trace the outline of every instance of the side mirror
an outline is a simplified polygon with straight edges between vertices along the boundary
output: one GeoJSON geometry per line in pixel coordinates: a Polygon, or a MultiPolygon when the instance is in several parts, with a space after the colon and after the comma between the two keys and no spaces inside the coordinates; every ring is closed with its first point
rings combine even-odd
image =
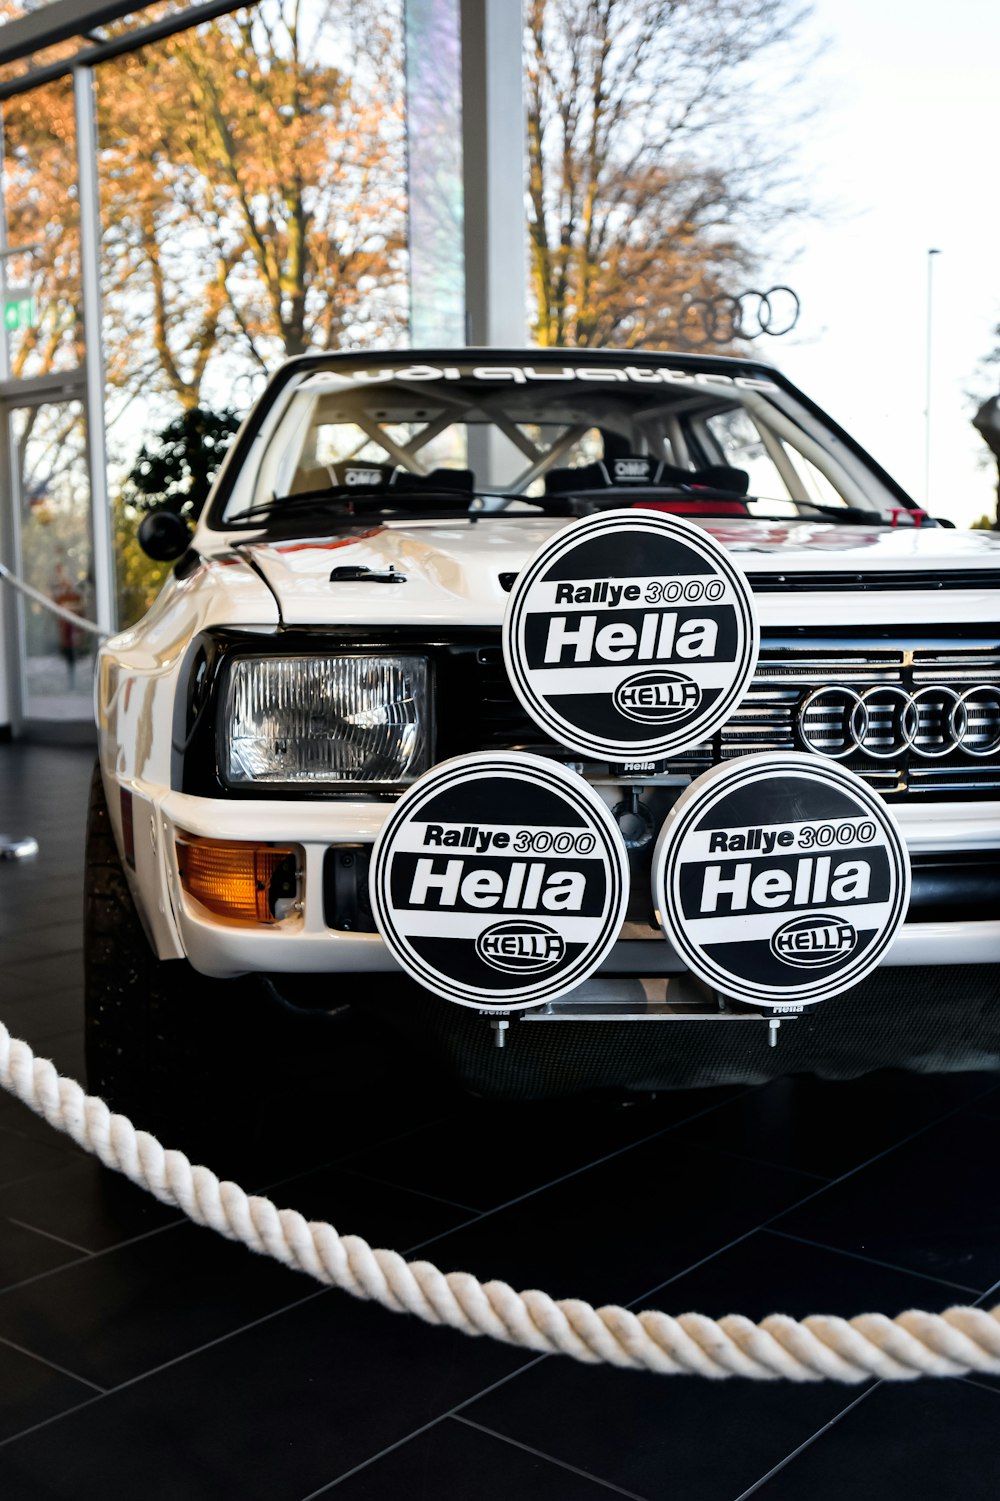
{"type": "Polygon", "coordinates": [[[176,512],[161,507],[145,516],[139,526],[137,535],[140,546],[151,559],[160,562],[172,561],[180,557],[188,548],[191,537],[191,531],[187,523],[176,512]]]}

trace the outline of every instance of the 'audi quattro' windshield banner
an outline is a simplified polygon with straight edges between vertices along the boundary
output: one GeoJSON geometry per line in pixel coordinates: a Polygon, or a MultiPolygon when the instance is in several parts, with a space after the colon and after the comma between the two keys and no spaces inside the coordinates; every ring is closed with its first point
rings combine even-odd
{"type": "Polygon", "coordinates": [[[910,870],[907,849],[892,814],[863,780],[843,767],[803,754],[770,752],[745,757],[705,772],[679,798],[661,829],[653,860],[653,900],[665,933],[691,971],[728,996],[779,1010],[815,1003],[848,989],[869,974],[883,958],[904,918],[909,900],[910,870]]]}
{"type": "Polygon", "coordinates": [[[607,806],[580,776],[542,757],[512,752],[468,754],[439,764],[415,782],[399,800],[375,841],[369,879],[373,915],[381,936],[405,972],[442,998],[482,1010],[510,1010],[536,1005],[572,990],[593,972],[611,949],[624,919],[628,896],[628,861],[621,835],[607,806]]]}
{"type": "Polygon", "coordinates": [[[518,576],[510,594],[503,626],[503,654],[510,682],[531,719],[559,743],[587,756],[614,763],[659,759],[711,736],[731,715],[754,672],[760,640],[752,596],[744,575],[709,534],[680,517],[632,508],[602,513],[572,524],[546,541],[518,576]]]}

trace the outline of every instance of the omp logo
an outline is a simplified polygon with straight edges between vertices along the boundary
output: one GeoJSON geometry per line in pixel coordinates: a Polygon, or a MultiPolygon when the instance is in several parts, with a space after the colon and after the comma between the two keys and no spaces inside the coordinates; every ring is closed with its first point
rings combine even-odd
{"type": "Polygon", "coordinates": [[[773,934],[770,945],[772,953],[780,960],[798,967],[808,968],[824,966],[849,956],[857,946],[858,936],[856,929],[849,921],[832,914],[805,914],[784,924],[773,934]]]}
{"type": "Polygon", "coordinates": [[[651,469],[650,461],[646,459],[618,459],[613,462],[613,476],[616,481],[633,482],[643,482],[649,480],[651,469]]]}
{"type": "Polygon", "coordinates": [[[682,674],[663,670],[649,670],[632,675],[619,684],[613,695],[614,706],[624,716],[638,723],[657,724],[668,724],[694,712],[701,703],[702,693],[698,684],[682,674]]]}
{"type": "Polygon", "coordinates": [[[379,469],[347,468],[344,472],[344,482],[347,487],[380,487],[384,479],[379,469]]]}
{"type": "Polygon", "coordinates": [[[560,934],[546,925],[529,919],[510,919],[490,926],[479,935],[475,945],[478,956],[494,969],[515,974],[540,974],[552,969],[565,957],[566,945],[560,934]]]}

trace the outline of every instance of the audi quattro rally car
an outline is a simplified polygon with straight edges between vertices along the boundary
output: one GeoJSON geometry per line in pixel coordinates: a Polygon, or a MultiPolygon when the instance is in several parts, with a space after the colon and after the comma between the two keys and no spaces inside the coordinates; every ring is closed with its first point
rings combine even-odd
{"type": "Polygon", "coordinates": [[[1000,1053],[996,962],[1000,956],[1000,542],[985,532],[961,533],[922,513],[875,461],[778,372],[755,361],[628,352],[475,351],[300,357],[276,373],[236,438],[192,536],[176,516],[155,512],[141,532],[152,555],[180,559],[151,611],[101,648],[96,689],[100,750],[88,831],[87,942],[88,1060],[92,1087],[123,1107],[155,1088],[178,1091],[213,1037],[241,1036],[263,1055],[268,1041],[249,995],[325,1010],[346,1005],[434,1044],[477,1089],[531,1095],[610,1083],[640,1088],[746,1079],[804,1067],[843,1076],[879,1065],[994,1066],[1000,1053]],[[683,906],[698,862],[701,907],[683,906]]]}

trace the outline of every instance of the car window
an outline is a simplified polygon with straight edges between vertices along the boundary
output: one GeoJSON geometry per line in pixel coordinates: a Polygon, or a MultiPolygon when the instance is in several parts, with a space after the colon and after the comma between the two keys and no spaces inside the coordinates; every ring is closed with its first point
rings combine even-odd
{"type": "Polygon", "coordinates": [[[563,515],[630,503],[628,495],[691,514],[715,505],[719,513],[784,517],[843,511],[885,514],[899,502],[867,465],[825,427],[823,418],[763,372],[724,374],[715,361],[706,367],[613,363],[567,365],[550,357],[506,365],[453,364],[443,359],[392,369],[344,355],[290,387],[252,473],[229,493],[223,520],[237,524],[280,522],[283,500],[296,500],[288,516],[303,515],[310,504],[348,515],[454,513],[474,504],[496,513],[520,501],[563,515]]]}
{"type": "Polygon", "coordinates": [[[757,498],[775,499],[787,502],[793,498],[774,460],[769,453],[759,428],[749,413],[743,407],[732,407],[707,418],[706,425],[716,444],[725,463],[746,471],[749,476],[749,493],[757,498]]]}

